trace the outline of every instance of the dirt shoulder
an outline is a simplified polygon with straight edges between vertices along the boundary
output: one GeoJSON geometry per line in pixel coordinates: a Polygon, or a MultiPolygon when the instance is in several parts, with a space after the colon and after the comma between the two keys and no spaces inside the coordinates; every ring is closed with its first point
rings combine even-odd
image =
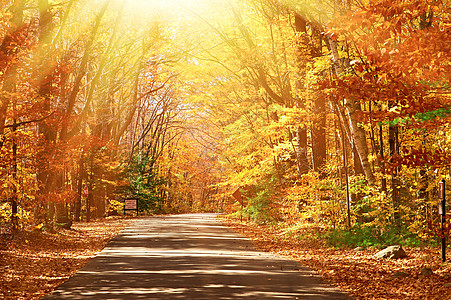
{"type": "MultiPolygon", "coordinates": [[[[373,255],[379,250],[375,249],[360,251],[349,249],[332,249],[318,243],[299,238],[300,234],[285,234],[284,230],[268,226],[264,226],[232,219],[223,219],[223,223],[227,225],[243,235],[252,239],[258,249],[289,257],[317,271],[323,278],[347,291],[356,299],[451,299],[451,262],[441,263],[439,248],[405,248],[408,258],[395,260],[374,258],[373,255]],[[421,269],[430,268],[433,274],[421,274],[421,269]]],[[[451,261],[451,250],[448,256],[451,261]]]]}
{"type": "Polygon", "coordinates": [[[131,220],[118,218],[94,221],[89,223],[75,223],[70,230],[62,229],[54,234],[43,232],[23,232],[19,234],[11,241],[1,241],[0,246],[0,299],[38,299],[66,280],[104,248],[106,244],[122,230],[131,220]]]}

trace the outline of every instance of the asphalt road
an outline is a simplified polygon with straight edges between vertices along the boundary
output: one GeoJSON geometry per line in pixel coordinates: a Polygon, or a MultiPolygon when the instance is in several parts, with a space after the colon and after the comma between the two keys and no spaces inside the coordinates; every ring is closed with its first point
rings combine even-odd
{"type": "Polygon", "coordinates": [[[125,230],[109,243],[104,250],[67,281],[58,287],[53,293],[41,298],[45,300],[56,299],[209,299],[213,300],[226,299],[349,299],[345,293],[322,282],[314,272],[291,260],[256,251],[250,241],[220,224],[213,214],[190,214],[137,219],[125,230]]]}

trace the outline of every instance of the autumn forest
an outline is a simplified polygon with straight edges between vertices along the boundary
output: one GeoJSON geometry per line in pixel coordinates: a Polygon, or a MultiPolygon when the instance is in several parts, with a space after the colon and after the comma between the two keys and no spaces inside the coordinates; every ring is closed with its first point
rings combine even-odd
{"type": "Polygon", "coordinates": [[[231,3],[209,1],[199,8],[173,4],[159,4],[152,1],[3,1],[1,20],[1,104],[0,111],[2,224],[17,228],[32,225],[50,226],[104,216],[120,209],[124,197],[138,197],[140,211],[157,213],[206,210],[239,211],[260,222],[307,219],[333,228],[361,224],[380,228],[396,224],[415,231],[430,229],[436,209],[438,181],[449,178],[449,147],[448,130],[451,72],[449,6],[448,1],[370,1],[366,3],[358,1],[250,1],[231,3]]]}
{"type": "Polygon", "coordinates": [[[447,0],[248,0],[244,1],[70,0],[0,0],[0,233],[4,235],[26,230],[56,231],[83,222],[124,213],[123,199],[138,199],[138,212],[143,215],[194,212],[221,212],[262,225],[283,223],[286,228],[310,227],[335,247],[371,246],[393,242],[414,246],[436,244],[440,238],[449,235],[449,226],[441,231],[438,207],[440,181],[451,182],[451,2],[447,0]]]}

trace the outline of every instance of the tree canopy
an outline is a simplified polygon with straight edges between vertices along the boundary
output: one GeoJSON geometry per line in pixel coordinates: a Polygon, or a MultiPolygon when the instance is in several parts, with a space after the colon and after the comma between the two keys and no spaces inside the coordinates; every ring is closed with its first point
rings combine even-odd
{"type": "Polygon", "coordinates": [[[240,212],[259,222],[310,222],[331,228],[347,228],[358,225],[380,228],[393,226],[417,233],[424,239],[437,234],[437,182],[450,179],[450,160],[451,44],[450,1],[320,0],[298,1],[248,0],[244,1],[68,0],[9,0],[0,2],[0,197],[2,230],[10,228],[70,226],[72,221],[89,220],[122,211],[122,200],[137,197],[141,213],[159,213],[199,211],[240,212]]]}

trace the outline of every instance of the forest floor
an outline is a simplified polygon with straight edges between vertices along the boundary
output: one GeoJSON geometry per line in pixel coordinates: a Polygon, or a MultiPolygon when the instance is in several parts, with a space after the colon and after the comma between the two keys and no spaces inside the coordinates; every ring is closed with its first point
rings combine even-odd
{"type": "Polygon", "coordinates": [[[239,233],[253,240],[257,249],[281,255],[295,260],[315,270],[327,281],[349,292],[354,299],[451,299],[451,262],[442,263],[439,249],[430,247],[420,248],[403,247],[407,254],[407,258],[394,260],[388,259],[377,259],[373,256],[379,249],[369,249],[361,251],[356,251],[352,249],[336,249],[328,247],[321,241],[299,238],[311,234],[311,228],[298,229],[296,233],[283,228],[252,223],[223,217],[223,222],[239,233]],[[433,273],[429,275],[420,274],[423,268],[431,268],[433,273]],[[405,276],[396,277],[400,274],[405,276]]]}
{"type": "Polygon", "coordinates": [[[62,229],[53,234],[41,231],[35,232],[22,231],[11,240],[0,240],[0,299],[38,299],[66,280],[104,248],[106,244],[124,228],[129,224],[129,220],[122,218],[109,218],[87,223],[74,223],[70,230],[62,229]]]}

